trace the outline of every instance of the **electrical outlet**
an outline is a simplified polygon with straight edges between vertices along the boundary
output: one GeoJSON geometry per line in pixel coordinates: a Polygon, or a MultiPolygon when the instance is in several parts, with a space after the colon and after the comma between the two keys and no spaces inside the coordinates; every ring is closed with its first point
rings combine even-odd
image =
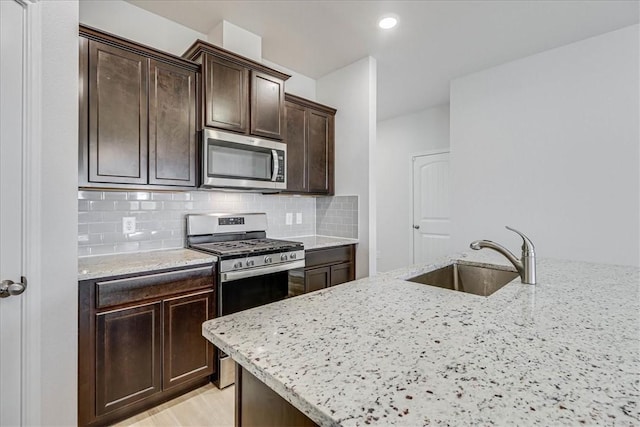
{"type": "Polygon", "coordinates": [[[122,222],[122,228],[123,234],[130,234],[135,232],[136,228],[136,218],[134,217],[123,217],[122,222]]]}
{"type": "Polygon", "coordinates": [[[292,225],[293,221],[293,214],[291,213],[286,213],[286,225],[292,225]]]}
{"type": "Polygon", "coordinates": [[[297,214],[296,212],[296,224],[302,224],[302,213],[298,212],[297,214]]]}

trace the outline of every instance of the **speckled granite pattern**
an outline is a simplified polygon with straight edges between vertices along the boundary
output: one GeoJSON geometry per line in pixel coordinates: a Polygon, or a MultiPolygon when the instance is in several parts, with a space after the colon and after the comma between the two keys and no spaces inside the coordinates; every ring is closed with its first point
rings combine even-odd
{"type": "MultiPolygon", "coordinates": [[[[525,285],[516,279],[491,296],[483,297],[417,284],[398,279],[447,264],[450,258],[429,266],[401,269],[205,322],[202,334],[318,424],[325,426],[397,425],[402,426],[444,425],[640,425],[640,301],[639,294],[640,272],[638,268],[546,259],[538,260],[538,286],[525,285]]],[[[496,253],[482,251],[453,257],[481,265],[495,260],[508,267],[496,253]]]]}
{"type": "Polygon", "coordinates": [[[312,235],[310,236],[306,236],[290,237],[285,239],[288,240],[295,241],[303,243],[305,250],[308,250],[324,248],[340,246],[354,244],[358,244],[358,239],[339,237],[326,236],[318,235],[312,235]]]}
{"type": "Polygon", "coordinates": [[[149,271],[210,263],[217,260],[215,256],[187,249],[172,249],[155,251],[102,256],[82,257],[78,259],[78,280],[84,280],[149,271]]]}

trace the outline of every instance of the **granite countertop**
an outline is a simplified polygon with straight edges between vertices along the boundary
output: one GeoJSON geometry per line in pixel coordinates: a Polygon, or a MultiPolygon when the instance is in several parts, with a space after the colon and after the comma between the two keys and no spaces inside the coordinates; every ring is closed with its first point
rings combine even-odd
{"type": "Polygon", "coordinates": [[[285,240],[295,241],[303,243],[305,250],[309,250],[332,247],[355,244],[359,243],[358,239],[340,237],[316,235],[312,235],[308,236],[302,236],[282,238],[285,240]]]}
{"type": "Polygon", "coordinates": [[[149,271],[210,263],[218,260],[215,256],[188,249],[174,249],[100,256],[82,257],[78,258],[78,280],[84,280],[149,271]]]}
{"type": "Polygon", "coordinates": [[[444,266],[454,260],[481,265],[498,263],[505,269],[513,268],[499,255],[487,250],[456,255],[427,266],[416,266],[355,281],[209,321],[203,325],[203,334],[214,344],[317,423],[324,426],[400,425],[405,426],[442,425],[640,425],[640,308],[638,268],[548,259],[538,259],[538,285],[523,285],[518,278],[487,298],[400,280],[444,266]]]}

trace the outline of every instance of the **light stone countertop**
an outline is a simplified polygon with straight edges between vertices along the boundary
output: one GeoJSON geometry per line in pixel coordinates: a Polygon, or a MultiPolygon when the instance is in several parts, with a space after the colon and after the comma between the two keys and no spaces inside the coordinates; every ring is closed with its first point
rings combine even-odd
{"type": "Polygon", "coordinates": [[[538,285],[523,285],[518,278],[487,298],[400,280],[447,264],[454,260],[481,265],[497,263],[513,270],[502,256],[486,250],[450,256],[428,266],[415,266],[355,281],[209,321],[203,325],[203,334],[236,361],[321,426],[397,425],[402,426],[444,425],[640,425],[640,268],[548,259],[538,259],[538,285]]]}
{"type": "Polygon", "coordinates": [[[305,250],[309,250],[355,244],[359,243],[358,239],[340,237],[316,235],[311,235],[309,236],[302,236],[281,238],[284,240],[295,241],[303,243],[305,250]]]}
{"type": "Polygon", "coordinates": [[[100,256],[80,257],[78,260],[78,279],[79,281],[134,273],[181,267],[211,263],[218,260],[215,256],[192,250],[182,249],[174,249],[100,256]]]}

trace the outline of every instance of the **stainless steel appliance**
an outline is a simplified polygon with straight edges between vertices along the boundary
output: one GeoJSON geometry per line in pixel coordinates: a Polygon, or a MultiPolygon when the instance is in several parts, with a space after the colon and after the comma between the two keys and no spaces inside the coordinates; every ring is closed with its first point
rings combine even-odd
{"type": "MultiPolygon", "coordinates": [[[[187,247],[206,252],[217,256],[217,316],[222,316],[284,299],[288,293],[288,270],[304,267],[304,246],[299,242],[266,238],[267,218],[265,213],[246,213],[244,214],[199,214],[187,215],[187,247]]],[[[235,383],[235,364],[227,355],[218,350],[217,367],[219,389],[235,383]]]]}
{"type": "Polygon", "coordinates": [[[286,188],[286,144],[250,136],[228,133],[206,128],[203,132],[202,153],[202,172],[201,187],[208,188],[224,188],[257,190],[265,192],[275,192],[286,188]]]}

